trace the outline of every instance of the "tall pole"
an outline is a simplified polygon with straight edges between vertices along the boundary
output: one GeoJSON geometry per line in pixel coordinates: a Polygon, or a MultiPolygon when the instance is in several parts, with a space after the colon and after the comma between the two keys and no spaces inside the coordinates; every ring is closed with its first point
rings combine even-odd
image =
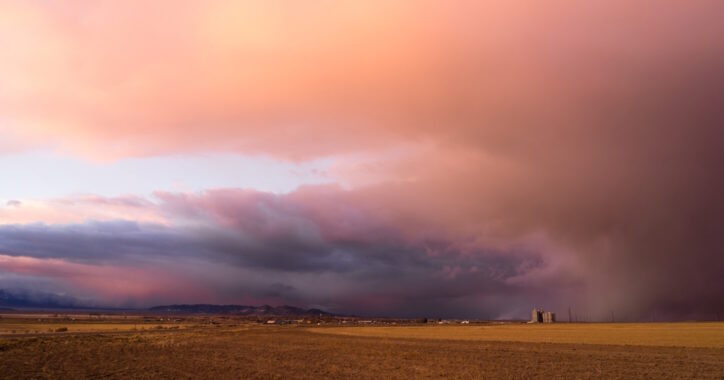
{"type": "Polygon", "coordinates": [[[568,310],[568,318],[570,324],[572,322],[572,318],[571,309],[569,305],[568,310]]]}

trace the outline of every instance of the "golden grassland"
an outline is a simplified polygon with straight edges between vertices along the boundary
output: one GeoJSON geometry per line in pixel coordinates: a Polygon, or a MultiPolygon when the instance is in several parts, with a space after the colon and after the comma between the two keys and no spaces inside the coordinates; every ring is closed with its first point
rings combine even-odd
{"type": "Polygon", "coordinates": [[[172,329],[187,328],[191,324],[177,323],[155,317],[150,321],[145,321],[139,316],[124,316],[120,318],[116,315],[103,316],[42,314],[0,314],[0,335],[29,334],[43,334],[63,332],[68,333],[113,332],[158,329],[172,329]]]}
{"type": "Polygon", "coordinates": [[[15,334],[39,334],[61,332],[75,333],[127,331],[158,329],[175,329],[189,327],[182,324],[171,324],[167,323],[145,324],[111,323],[64,323],[60,322],[48,323],[35,323],[20,322],[16,323],[0,324],[0,335],[15,334]]]}
{"type": "Polygon", "coordinates": [[[464,326],[460,325],[422,326],[368,327],[337,327],[312,330],[320,333],[337,334],[349,336],[393,338],[437,339],[491,341],[590,344],[683,347],[697,347],[724,348],[724,322],[698,322],[694,323],[616,323],[554,324],[522,324],[478,325],[464,326]]]}
{"type": "Polygon", "coordinates": [[[724,347],[721,342],[723,323],[648,324],[500,325],[441,326],[433,325],[383,327],[270,326],[229,318],[188,318],[181,320],[164,318],[92,319],[67,317],[56,318],[0,318],[0,332],[15,328],[17,333],[0,333],[0,379],[45,378],[285,378],[497,378],[676,378],[724,378],[724,347]],[[20,328],[30,331],[46,329],[43,333],[19,333],[20,328]],[[57,328],[66,326],[69,331],[55,332],[57,328]]]}

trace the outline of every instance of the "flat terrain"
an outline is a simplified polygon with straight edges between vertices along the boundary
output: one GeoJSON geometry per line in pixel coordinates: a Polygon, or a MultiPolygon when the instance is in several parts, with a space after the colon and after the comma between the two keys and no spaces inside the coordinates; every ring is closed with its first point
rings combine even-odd
{"type": "MultiPolygon", "coordinates": [[[[724,348],[721,343],[724,323],[628,325],[611,324],[551,325],[546,326],[510,325],[350,327],[269,326],[230,320],[213,323],[201,320],[191,320],[175,324],[180,328],[166,328],[155,321],[124,323],[137,329],[121,329],[116,325],[124,322],[104,323],[119,330],[104,330],[103,323],[95,330],[59,332],[6,334],[0,337],[0,378],[258,378],[545,378],[724,378],[724,348]],[[644,344],[628,345],[632,340],[644,344]]],[[[2,319],[0,325],[7,323],[33,332],[33,321],[2,319]]],[[[43,325],[69,325],[65,319],[43,325]]],[[[72,321],[81,325],[87,321],[72,321]]]]}
{"type": "Polygon", "coordinates": [[[116,332],[158,329],[176,329],[192,327],[192,323],[184,323],[178,318],[161,317],[145,318],[138,316],[100,315],[76,314],[0,314],[0,337],[10,335],[33,335],[55,333],[59,332],[72,333],[107,332],[116,332]]]}
{"type": "Polygon", "coordinates": [[[545,343],[594,344],[678,347],[699,347],[724,348],[724,323],[713,323],[621,323],[617,324],[607,323],[567,324],[563,323],[550,325],[539,324],[535,325],[519,324],[484,325],[464,326],[460,325],[446,326],[424,326],[333,328],[317,329],[316,332],[365,337],[403,338],[487,341],[501,341],[545,343]]]}

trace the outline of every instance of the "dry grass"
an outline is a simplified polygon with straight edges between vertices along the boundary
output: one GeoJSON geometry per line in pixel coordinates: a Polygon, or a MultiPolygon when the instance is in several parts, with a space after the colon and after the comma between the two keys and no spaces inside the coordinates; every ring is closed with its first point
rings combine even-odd
{"type": "Polygon", "coordinates": [[[165,328],[184,328],[183,324],[163,323],[150,323],[146,324],[140,323],[135,324],[131,323],[108,323],[100,322],[96,323],[82,322],[71,323],[62,321],[56,322],[48,322],[40,323],[24,321],[12,321],[14,322],[0,323],[0,335],[15,334],[37,334],[63,332],[77,333],[127,331],[156,329],[159,325],[165,328]],[[57,331],[64,328],[67,330],[61,331],[57,331]]]}
{"type": "MultiPolygon", "coordinates": [[[[267,326],[232,324],[209,326],[187,324],[185,329],[94,333],[64,333],[30,336],[0,336],[0,378],[212,378],[216,379],[235,378],[514,378],[548,377],[563,378],[724,378],[724,350],[720,347],[665,347],[492,341],[465,338],[463,332],[486,331],[475,326],[457,327],[321,328],[267,326]]],[[[535,334],[543,334],[544,326],[501,326],[490,331],[515,337],[525,328],[535,334]]],[[[586,330],[595,335],[601,333],[596,325],[584,325],[581,330],[568,337],[586,339],[586,330]]],[[[564,331],[562,326],[545,326],[550,331],[564,331]]]]}
{"type": "Polygon", "coordinates": [[[398,338],[472,340],[477,341],[502,341],[525,342],[621,345],[680,347],[697,347],[724,348],[724,323],[718,322],[709,323],[639,323],[599,324],[564,324],[542,325],[513,324],[477,326],[444,325],[440,326],[351,327],[343,327],[316,329],[314,332],[355,336],[398,338]]]}

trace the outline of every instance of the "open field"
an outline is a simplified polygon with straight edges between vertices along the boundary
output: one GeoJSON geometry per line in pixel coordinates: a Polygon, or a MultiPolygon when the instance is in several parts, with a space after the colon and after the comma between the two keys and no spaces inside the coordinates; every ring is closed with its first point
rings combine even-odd
{"type": "Polygon", "coordinates": [[[15,323],[0,323],[0,336],[4,335],[23,334],[41,334],[61,332],[74,333],[103,332],[110,332],[131,331],[155,329],[171,329],[186,328],[190,326],[177,323],[139,323],[135,324],[129,323],[109,323],[99,322],[95,323],[81,322],[49,322],[37,323],[17,322],[15,323]]]}
{"type": "MultiPolygon", "coordinates": [[[[177,324],[179,329],[123,329],[120,325],[134,326],[143,321],[98,323],[95,331],[81,330],[56,333],[4,335],[0,337],[0,378],[190,378],[460,378],[529,378],[533,377],[598,378],[709,378],[720,379],[724,377],[724,348],[721,344],[724,323],[600,325],[593,324],[532,326],[528,325],[371,327],[343,327],[269,326],[230,319],[215,323],[200,319],[190,319],[177,324]],[[639,338],[646,344],[624,345],[639,338]]],[[[0,324],[18,324],[19,320],[1,319],[0,324]]],[[[34,330],[33,321],[25,320],[25,329],[34,330]]],[[[42,325],[60,325],[68,321],[59,320],[42,325]]],[[[148,321],[144,327],[155,326],[156,321],[148,321]]]]}
{"type": "Polygon", "coordinates": [[[0,314],[0,336],[20,334],[45,334],[62,332],[67,333],[114,332],[156,329],[174,329],[185,328],[193,326],[189,323],[180,323],[178,318],[144,318],[140,316],[129,316],[107,315],[100,316],[77,314],[42,314],[0,314]]]}
{"type": "Polygon", "coordinates": [[[591,344],[620,345],[724,348],[724,323],[710,322],[712,323],[621,323],[559,324],[545,325],[509,324],[478,326],[421,326],[334,328],[316,329],[315,332],[365,337],[432,339],[486,341],[501,341],[547,343],[591,344]]]}

